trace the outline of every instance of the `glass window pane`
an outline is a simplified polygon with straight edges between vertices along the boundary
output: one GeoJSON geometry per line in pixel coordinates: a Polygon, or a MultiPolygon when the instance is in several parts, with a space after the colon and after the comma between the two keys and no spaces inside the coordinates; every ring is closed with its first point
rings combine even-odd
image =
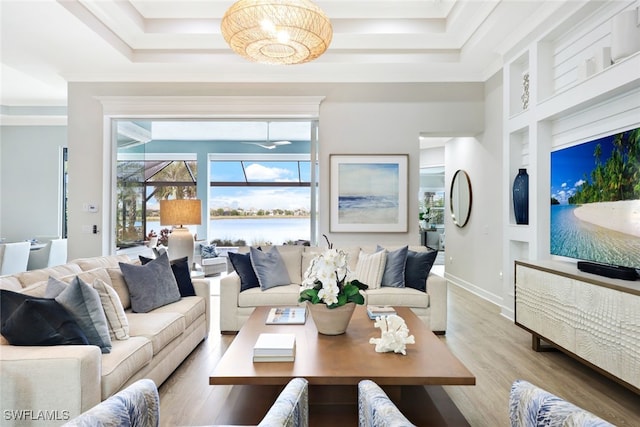
{"type": "Polygon", "coordinates": [[[233,246],[245,244],[256,245],[291,243],[297,240],[310,240],[310,193],[308,187],[243,187],[211,187],[209,200],[210,224],[208,238],[223,246],[233,246]]]}
{"type": "Polygon", "coordinates": [[[210,172],[211,180],[217,182],[245,182],[244,172],[240,161],[214,161],[210,163],[210,172]]]}
{"type": "Polygon", "coordinates": [[[245,162],[245,169],[248,182],[300,182],[298,170],[298,162],[276,162],[272,161],[268,162],[245,162]]]}

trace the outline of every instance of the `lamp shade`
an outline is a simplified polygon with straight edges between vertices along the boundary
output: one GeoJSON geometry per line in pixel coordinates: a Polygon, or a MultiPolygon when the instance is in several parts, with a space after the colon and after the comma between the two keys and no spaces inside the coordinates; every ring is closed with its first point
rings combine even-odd
{"type": "Polygon", "coordinates": [[[225,40],[235,52],[252,61],[270,64],[297,64],[312,61],[324,53],[332,41],[332,27],[328,18],[320,8],[309,0],[239,0],[226,11],[221,23],[221,31],[225,40]]]}
{"type": "Polygon", "coordinates": [[[160,200],[160,225],[170,225],[174,226],[179,225],[201,225],[201,200],[197,199],[173,199],[171,200],[160,200]]]}

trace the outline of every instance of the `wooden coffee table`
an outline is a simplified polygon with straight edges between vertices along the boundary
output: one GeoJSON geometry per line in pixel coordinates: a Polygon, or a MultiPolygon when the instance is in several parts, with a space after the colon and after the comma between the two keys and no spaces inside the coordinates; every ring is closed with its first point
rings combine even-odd
{"type": "MultiPolygon", "coordinates": [[[[380,337],[380,331],[368,317],[364,306],[357,306],[346,333],[337,337],[318,334],[309,312],[305,325],[266,325],[265,320],[270,307],[257,307],[218,363],[209,379],[210,385],[243,385],[234,389],[216,423],[221,424],[257,424],[284,385],[294,377],[305,377],[310,383],[310,419],[321,417],[332,422],[357,420],[357,383],[363,379],[370,379],[381,385],[403,412],[415,423],[421,425],[448,425],[434,421],[427,400],[436,406],[445,399],[441,387],[431,388],[425,386],[460,385],[475,385],[475,377],[425,325],[409,308],[396,307],[397,314],[404,319],[416,343],[407,345],[406,355],[375,352],[375,345],[368,343],[371,337],[380,337]],[[261,332],[282,333],[287,332],[296,334],[296,353],[294,362],[270,362],[254,363],[252,359],[253,345],[261,332]],[[431,390],[439,396],[429,396],[431,390]],[[323,408],[314,411],[315,405],[323,408]]],[[[437,414],[441,422],[443,414],[437,414]]],[[[324,425],[317,421],[313,425],[324,425]]]]}

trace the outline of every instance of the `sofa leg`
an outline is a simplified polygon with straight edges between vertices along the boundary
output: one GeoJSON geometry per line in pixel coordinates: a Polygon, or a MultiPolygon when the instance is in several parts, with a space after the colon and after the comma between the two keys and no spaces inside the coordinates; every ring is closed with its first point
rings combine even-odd
{"type": "Polygon", "coordinates": [[[431,331],[436,335],[445,335],[446,333],[446,331],[444,330],[440,331],[431,331]]]}
{"type": "Polygon", "coordinates": [[[237,335],[238,333],[238,331],[221,331],[221,334],[224,335],[237,335]]]}

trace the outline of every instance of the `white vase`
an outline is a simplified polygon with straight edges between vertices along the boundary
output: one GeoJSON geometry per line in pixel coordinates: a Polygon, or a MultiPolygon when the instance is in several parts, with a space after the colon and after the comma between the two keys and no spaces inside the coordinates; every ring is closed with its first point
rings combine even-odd
{"type": "Polygon", "coordinates": [[[620,13],[612,18],[611,41],[611,59],[616,62],[631,55],[640,50],[640,10],[637,8],[620,13]]]}
{"type": "Polygon", "coordinates": [[[355,303],[350,302],[342,306],[331,309],[329,308],[323,303],[314,304],[307,302],[308,310],[311,314],[318,333],[325,335],[339,335],[345,333],[355,308],[355,303]]]}

